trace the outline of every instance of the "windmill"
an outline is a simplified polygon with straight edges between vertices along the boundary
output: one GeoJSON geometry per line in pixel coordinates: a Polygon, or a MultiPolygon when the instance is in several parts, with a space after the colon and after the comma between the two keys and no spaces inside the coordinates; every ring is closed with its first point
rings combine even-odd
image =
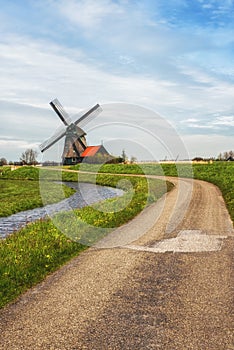
{"type": "Polygon", "coordinates": [[[97,104],[85,113],[74,122],[73,123],[70,116],[66,112],[63,107],[57,99],[50,102],[50,104],[53,109],[59,117],[65,126],[65,129],[61,130],[53,135],[52,137],[45,141],[39,146],[41,151],[44,152],[65,136],[64,150],[62,156],[62,161],[64,165],[68,165],[80,162],[81,160],[81,155],[85,150],[87,148],[86,135],[85,131],[82,129],[87,123],[98,115],[102,110],[99,104],[97,104]]]}

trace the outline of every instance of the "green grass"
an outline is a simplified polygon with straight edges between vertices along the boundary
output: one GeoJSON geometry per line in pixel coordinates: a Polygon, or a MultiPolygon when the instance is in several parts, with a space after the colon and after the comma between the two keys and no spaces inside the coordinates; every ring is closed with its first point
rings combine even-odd
{"type": "Polygon", "coordinates": [[[193,164],[194,176],[195,178],[210,182],[218,186],[221,191],[231,217],[231,218],[234,223],[234,162],[215,162],[211,164],[193,164]]]}
{"type": "Polygon", "coordinates": [[[170,164],[148,163],[150,164],[145,163],[139,164],[106,164],[102,165],[92,164],[82,164],[84,163],[73,166],[70,166],[69,169],[74,170],[88,171],[95,172],[97,171],[101,173],[125,174],[139,174],[158,175],[177,176],[177,175],[185,177],[193,177],[192,167],[190,164],[182,163],[170,164]]]}
{"type": "Polygon", "coordinates": [[[81,163],[83,164],[79,164],[72,166],[70,166],[69,169],[74,170],[88,171],[95,172],[113,173],[120,174],[144,174],[144,173],[141,168],[141,167],[136,164],[106,164],[102,165],[96,164],[91,164],[81,163]]]}
{"type": "Polygon", "coordinates": [[[76,211],[63,213],[60,213],[53,219],[64,233],[65,231],[71,239],[90,245],[94,243],[108,233],[114,228],[118,227],[132,219],[147,206],[156,201],[166,192],[171,190],[173,186],[171,183],[154,179],[146,180],[146,178],[114,176],[98,175],[97,182],[108,186],[116,186],[118,183],[118,187],[126,191],[126,192],[123,196],[103,201],[76,211]]]}
{"type": "Polygon", "coordinates": [[[60,266],[86,248],[78,243],[70,240],[64,235],[49,221],[39,221],[29,225],[18,233],[10,236],[6,239],[0,241],[0,308],[12,301],[29,288],[45,278],[45,276],[54,271],[60,266]]]}
{"type": "MultiPolygon", "coordinates": [[[[0,308],[12,301],[23,292],[43,279],[47,275],[86,248],[82,243],[91,244],[114,228],[128,221],[136,215],[147,205],[156,200],[167,190],[171,190],[171,185],[155,180],[147,182],[146,178],[113,176],[102,174],[95,175],[79,174],[79,181],[86,181],[111,186],[118,186],[127,191],[124,196],[101,202],[92,206],[66,213],[59,213],[53,221],[47,220],[33,223],[4,240],[0,241],[0,308]],[[60,226],[61,231],[56,227],[56,223],[60,226]]],[[[194,164],[192,168],[195,178],[211,182],[218,186],[222,192],[232,219],[234,220],[234,163],[220,162],[215,162],[211,164],[194,164]]],[[[134,165],[104,165],[101,170],[105,172],[128,173],[136,174],[144,171],[148,174],[176,176],[179,172],[179,176],[192,177],[191,166],[187,164],[176,166],[172,164],[159,165],[147,164],[141,167],[134,165]]],[[[30,175],[30,169],[26,169],[23,176],[19,169],[16,173],[2,174],[2,178],[7,176],[15,179],[24,176],[35,181],[28,180],[24,182],[35,184],[39,178],[39,170],[34,171],[30,175]]],[[[61,176],[61,172],[42,170],[43,179],[58,180],[61,176]]],[[[62,173],[63,179],[69,181],[77,181],[78,173],[62,173]]],[[[94,170],[94,166],[87,165],[86,171],[94,170]]]]}
{"type": "Polygon", "coordinates": [[[22,180],[20,179],[27,180],[38,180],[39,170],[39,169],[34,167],[28,166],[23,166],[25,167],[20,167],[17,169],[13,171],[12,172],[10,167],[0,167],[0,178],[10,179],[14,180],[22,180]]]}
{"type": "MultiPolygon", "coordinates": [[[[87,247],[84,244],[90,245],[114,228],[128,221],[140,212],[143,208],[159,198],[168,190],[172,189],[172,184],[157,180],[149,180],[149,183],[146,178],[113,176],[101,174],[96,177],[95,175],[81,174],[78,181],[98,182],[96,183],[109,186],[117,186],[127,191],[122,197],[114,198],[91,206],[65,213],[60,213],[52,220],[42,220],[28,225],[23,229],[1,241],[0,242],[0,308],[12,301],[29,288],[41,281],[48,275],[73,257],[77,255],[87,247]]],[[[58,172],[50,171],[43,173],[44,178],[56,179],[62,175],[58,172]]],[[[77,181],[78,173],[63,173],[63,178],[70,181],[77,181]]],[[[38,181],[25,180],[26,186],[30,183],[35,185],[38,181]]],[[[29,169],[24,174],[27,178],[31,178],[29,169]]],[[[17,178],[22,176],[19,169],[18,171],[17,178]]],[[[33,169],[33,176],[35,180],[37,175],[33,169]]],[[[12,172],[7,175],[15,177],[14,172],[12,172]]],[[[13,181],[11,180],[0,180],[3,181],[13,181]]],[[[23,180],[14,180],[14,182],[23,180]]]]}

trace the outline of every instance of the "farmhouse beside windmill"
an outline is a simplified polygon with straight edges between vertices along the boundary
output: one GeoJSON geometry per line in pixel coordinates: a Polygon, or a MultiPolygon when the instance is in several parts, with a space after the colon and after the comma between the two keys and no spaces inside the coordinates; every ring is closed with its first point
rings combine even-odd
{"type": "Polygon", "coordinates": [[[103,145],[99,145],[95,146],[87,146],[83,152],[81,152],[79,158],[73,148],[71,146],[67,154],[63,154],[63,165],[73,165],[81,162],[90,163],[97,163],[105,161],[109,161],[114,158],[114,157],[110,155],[103,145]]]}
{"type": "Polygon", "coordinates": [[[74,122],[72,122],[71,118],[65,111],[59,101],[56,99],[52,101],[51,100],[50,104],[65,126],[65,129],[57,133],[40,145],[41,152],[43,152],[49,148],[65,136],[64,149],[62,155],[62,161],[63,165],[70,165],[79,163],[83,161],[90,163],[98,162],[109,161],[114,158],[107,151],[103,145],[95,146],[87,146],[86,137],[85,139],[86,134],[82,127],[88,123],[92,119],[96,117],[101,110],[99,104],[96,105],[74,122]]]}

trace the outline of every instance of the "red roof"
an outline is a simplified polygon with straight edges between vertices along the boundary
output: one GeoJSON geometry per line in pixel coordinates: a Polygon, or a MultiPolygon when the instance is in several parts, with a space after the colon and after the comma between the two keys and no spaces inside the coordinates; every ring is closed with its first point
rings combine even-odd
{"type": "Polygon", "coordinates": [[[98,146],[88,146],[81,155],[81,157],[87,157],[94,156],[99,150],[101,146],[100,145],[98,146]]]}

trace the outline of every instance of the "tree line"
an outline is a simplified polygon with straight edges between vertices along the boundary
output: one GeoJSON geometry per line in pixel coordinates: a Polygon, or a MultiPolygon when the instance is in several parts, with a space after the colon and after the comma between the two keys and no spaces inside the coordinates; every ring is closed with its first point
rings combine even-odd
{"type": "Polygon", "coordinates": [[[230,150],[232,151],[227,151],[219,154],[217,158],[217,160],[233,160],[234,158],[234,151],[230,150]]]}
{"type": "MultiPolygon", "coordinates": [[[[17,162],[8,161],[5,157],[0,158],[0,166],[8,165],[34,165],[38,164],[37,158],[38,154],[38,152],[32,149],[27,149],[26,151],[22,153],[19,161],[17,162]]],[[[109,162],[114,163],[134,163],[137,161],[136,157],[132,156],[129,160],[124,149],[123,148],[121,156],[117,157],[113,157],[113,159],[109,159],[109,162]]],[[[218,157],[208,158],[210,159],[219,161],[234,160],[234,151],[230,150],[231,151],[226,151],[222,153],[219,153],[218,157]]],[[[108,161],[107,159],[94,159],[91,163],[95,161],[103,163],[103,162],[108,161]]],[[[197,157],[192,160],[205,160],[205,159],[201,157],[197,157]]],[[[55,163],[53,162],[48,162],[51,163],[55,163]]]]}
{"type": "MultiPolygon", "coordinates": [[[[10,161],[8,162],[6,158],[2,157],[1,159],[0,157],[0,166],[8,165],[34,165],[38,164],[37,160],[38,152],[32,149],[27,149],[26,151],[22,153],[19,161],[15,162],[10,161]]],[[[121,156],[117,157],[111,156],[98,155],[86,160],[85,161],[85,162],[90,163],[101,163],[99,164],[106,163],[135,163],[137,159],[132,156],[129,161],[125,151],[123,148],[121,156]]],[[[59,163],[51,161],[49,161],[42,164],[46,165],[58,165],[59,163]]]]}
{"type": "Polygon", "coordinates": [[[17,162],[15,162],[9,161],[9,163],[5,157],[0,158],[0,166],[3,166],[8,164],[11,165],[34,165],[38,164],[37,160],[38,152],[32,149],[27,149],[26,151],[22,153],[19,161],[17,162]]]}

